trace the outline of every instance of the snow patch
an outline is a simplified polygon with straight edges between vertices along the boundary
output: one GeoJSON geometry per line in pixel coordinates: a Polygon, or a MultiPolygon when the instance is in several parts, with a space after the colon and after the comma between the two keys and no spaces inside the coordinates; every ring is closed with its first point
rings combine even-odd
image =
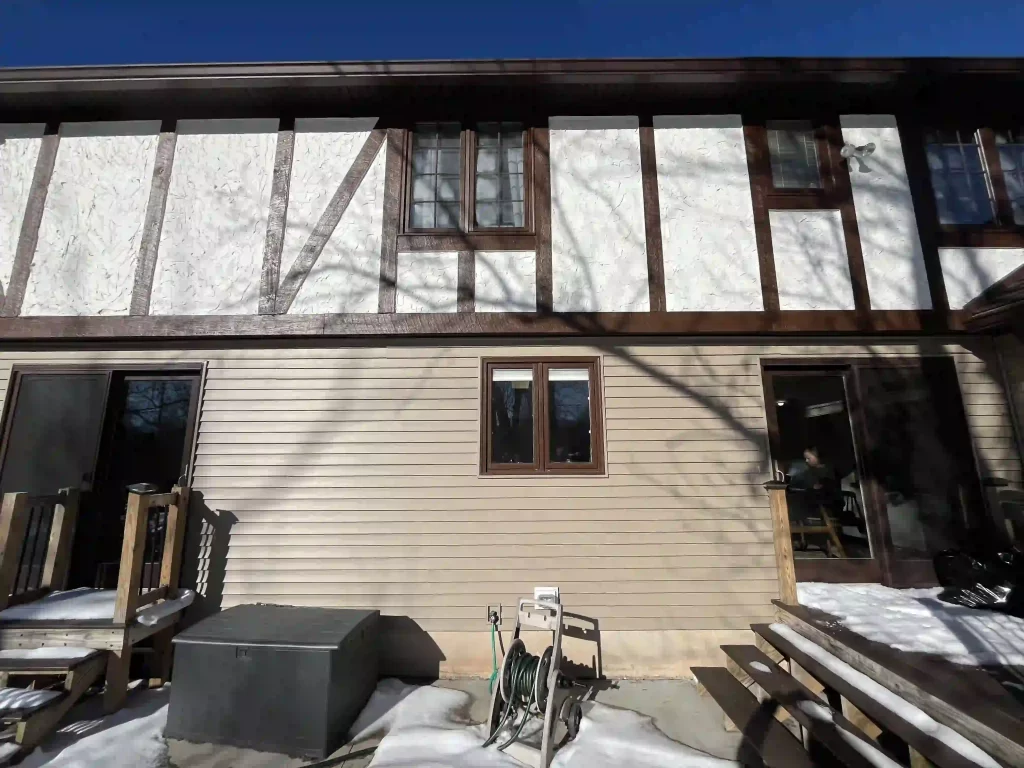
{"type": "Polygon", "coordinates": [[[936,721],[926,713],[836,657],[812,641],[804,637],[785,624],[771,624],[772,631],[784,638],[833,673],[924,733],[938,740],[967,759],[984,768],[996,768],[999,764],[982,750],[958,733],[936,721]]]}
{"type": "Polygon", "coordinates": [[[773,673],[772,672],[771,668],[761,662],[757,661],[751,662],[751,667],[756,670],[763,673],[769,674],[773,673]]]}
{"type": "MultiPolygon", "coordinates": [[[[162,735],[166,723],[169,686],[160,689],[133,693],[129,698],[126,706],[113,715],[91,719],[81,719],[67,723],[20,763],[19,768],[109,768],[115,766],[138,768],[162,768],[167,765],[167,746],[162,735]]],[[[82,712],[92,701],[71,712],[82,712]]],[[[94,710],[99,715],[99,700],[94,710]]]]}
{"type": "MultiPolygon", "coordinates": [[[[0,620],[62,621],[67,620],[113,620],[116,591],[86,588],[72,590],[51,593],[36,601],[8,608],[0,612],[0,620]]],[[[146,607],[136,615],[136,622],[148,626],[153,626],[163,618],[186,608],[194,599],[194,591],[182,590],[178,598],[157,603],[146,607]]]]}
{"type": "Polygon", "coordinates": [[[44,648],[24,649],[12,649],[0,650],[0,659],[40,660],[53,659],[68,659],[83,658],[97,652],[95,649],[74,647],[48,647],[44,648]]]}
{"type": "MultiPolygon", "coordinates": [[[[470,696],[464,692],[426,686],[420,687],[406,685],[388,678],[380,683],[351,730],[356,742],[384,734],[370,768],[522,768],[520,763],[493,747],[482,748],[487,733],[483,725],[469,725],[470,696]]],[[[555,755],[552,768],[618,768],[627,764],[633,768],[735,768],[736,763],[714,757],[673,741],[660,732],[649,717],[594,703],[584,704],[584,716],[578,737],[555,755]]]]}
{"type": "Polygon", "coordinates": [[[62,693],[52,690],[32,690],[21,688],[6,688],[0,688],[0,712],[5,713],[34,708],[45,704],[59,697],[62,693]]]}
{"type": "Polygon", "coordinates": [[[1024,619],[989,611],[972,609],[941,602],[938,598],[941,588],[896,590],[875,584],[826,584],[810,582],[798,584],[799,604],[833,614],[847,628],[870,639],[903,651],[936,654],[963,665],[990,665],[1024,666],[1024,619]]]}
{"type": "Polygon", "coordinates": [[[814,719],[826,722],[833,722],[833,713],[831,709],[820,703],[808,700],[802,700],[797,703],[797,708],[814,719]]]}

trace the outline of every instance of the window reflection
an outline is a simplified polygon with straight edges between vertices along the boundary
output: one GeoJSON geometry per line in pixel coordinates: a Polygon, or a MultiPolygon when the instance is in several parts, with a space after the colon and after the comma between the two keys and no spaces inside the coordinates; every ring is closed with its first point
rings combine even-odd
{"type": "Polygon", "coordinates": [[[592,461],[591,440],[590,389],[589,373],[588,369],[552,368],[548,373],[549,423],[549,457],[551,461],[562,463],[588,463],[592,461]]]}
{"type": "Polygon", "coordinates": [[[495,369],[492,374],[491,389],[492,424],[491,435],[491,460],[496,463],[515,464],[530,464],[534,463],[533,412],[533,369],[495,369]]]}

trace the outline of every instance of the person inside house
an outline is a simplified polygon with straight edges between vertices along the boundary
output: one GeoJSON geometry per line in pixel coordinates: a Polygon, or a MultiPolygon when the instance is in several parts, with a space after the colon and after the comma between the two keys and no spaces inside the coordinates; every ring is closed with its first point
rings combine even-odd
{"type": "Polygon", "coordinates": [[[822,490],[834,485],[834,474],[829,466],[822,460],[819,449],[815,446],[809,446],[803,452],[803,459],[794,462],[790,469],[790,487],[797,490],[822,490]]]}

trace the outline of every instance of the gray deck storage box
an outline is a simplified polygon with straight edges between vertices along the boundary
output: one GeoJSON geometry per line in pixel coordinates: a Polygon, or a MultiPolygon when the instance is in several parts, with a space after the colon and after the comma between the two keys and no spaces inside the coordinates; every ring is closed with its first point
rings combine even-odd
{"type": "Polygon", "coordinates": [[[266,605],[239,605],[204,619],[174,639],[174,664],[166,736],[196,742],[220,743],[311,758],[324,758],[344,743],[348,730],[375,688],[378,675],[378,611],[327,609],[266,605]]]}

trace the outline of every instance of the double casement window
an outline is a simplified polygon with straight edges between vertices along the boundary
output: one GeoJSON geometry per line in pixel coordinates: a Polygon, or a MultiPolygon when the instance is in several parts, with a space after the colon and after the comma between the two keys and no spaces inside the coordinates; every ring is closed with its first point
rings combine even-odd
{"type": "Polygon", "coordinates": [[[406,232],[488,232],[527,231],[531,228],[529,197],[529,138],[522,124],[509,122],[478,123],[471,129],[454,122],[418,123],[410,133],[408,153],[408,188],[405,227],[406,232]]]}
{"type": "Polygon", "coordinates": [[[600,372],[597,360],[591,358],[539,359],[489,359],[484,361],[482,374],[481,471],[485,474],[599,474],[604,473],[603,433],[600,372]]]}

